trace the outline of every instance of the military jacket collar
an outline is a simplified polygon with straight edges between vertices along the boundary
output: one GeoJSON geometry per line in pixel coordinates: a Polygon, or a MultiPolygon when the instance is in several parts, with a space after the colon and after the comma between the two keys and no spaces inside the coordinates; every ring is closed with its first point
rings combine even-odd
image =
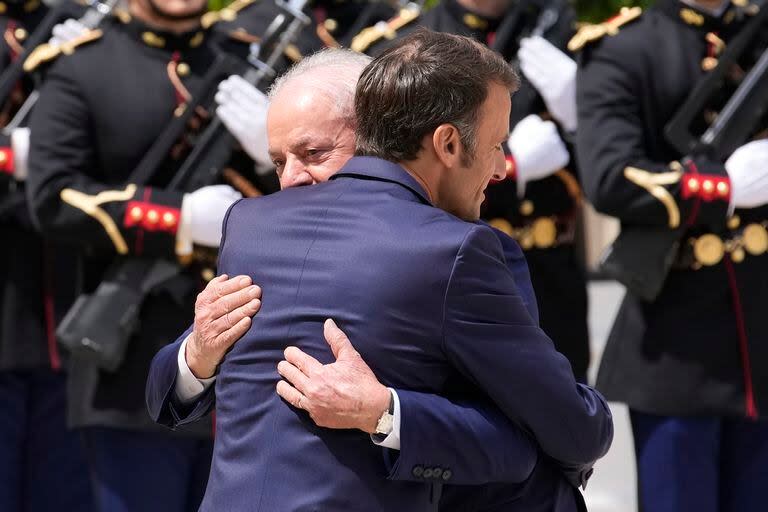
{"type": "Polygon", "coordinates": [[[662,12],[677,22],[703,32],[716,32],[744,18],[745,10],[751,8],[747,0],[739,0],[732,2],[725,8],[720,16],[715,16],[706,11],[687,4],[679,0],[661,0],[657,5],[662,12]]]}
{"type": "Polygon", "coordinates": [[[175,33],[168,31],[160,30],[134,18],[126,18],[121,20],[126,31],[146,46],[153,48],[163,49],[169,51],[186,51],[190,49],[198,48],[204,42],[206,35],[206,31],[200,27],[181,33],[175,33]]]}
{"type": "Polygon", "coordinates": [[[482,37],[496,30],[501,20],[501,17],[496,19],[480,15],[471,11],[459,4],[457,0],[443,0],[444,2],[446,11],[454,18],[459,26],[463,26],[469,31],[482,37]]]}
{"type": "Polygon", "coordinates": [[[378,158],[374,157],[354,157],[349,160],[345,166],[329,179],[336,179],[342,177],[354,177],[364,179],[369,179],[394,183],[399,185],[413,193],[420,202],[428,205],[432,204],[425,190],[414,177],[399,164],[378,158]]]}

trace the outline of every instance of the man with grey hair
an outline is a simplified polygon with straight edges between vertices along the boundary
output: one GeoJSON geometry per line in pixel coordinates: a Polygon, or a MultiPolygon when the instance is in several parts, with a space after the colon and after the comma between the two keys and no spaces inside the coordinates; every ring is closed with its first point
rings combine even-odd
{"type": "MultiPolygon", "coordinates": [[[[366,396],[392,395],[394,419],[389,431],[372,439],[378,444],[395,449],[408,445],[410,453],[401,455],[401,463],[389,468],[391,479],[428,481],[433,477],[445,483],[478,484],[493,481],[521,482],[528,478],[535,465],[537,477],[524,486],[505,485],[483,491],[484,504],[476,487],[471,501],[481,510],[489,510],[493,499],[507,507],[512,496],[524,510],[523,490],[539,502],[555,502],[567,508],[553,506],[550,510],[568,510],[567,501],[573,504],[573,497],[558,496],[551,463],[537,463],[534,445],[494,407],[486,403],[452,403],[435,395],[399,391],[405,395],[402,412],[397,391],[384,387],[354,350],[342,332],[332,327],[326,329],[326,337],[339,358],[340,367],[354,386],[352,394],[333,401],[333,409],[311,410],[313,403],[308,401],[305,406],[319,426],[340,427],[335,421],[352,422],[372,434],[381,414],[375,407],[361,407],[358,419],[350,419],[348,401],[373,405],[366,396]],[[432,429],[400,430],[401,412],[410,418],[426,417],[438,410],[445,414],[441,421],[433,420],[433,425],[441,427],[440,442],[435,442],[432,429]],[[488,452],[485,466],[469,470],[460,464],[479,450],[488,452]],[[433,461],[423,468],[422,474],[414,474],[410,460],[433,461]]],[[[282,188],[324,182],[354,154],[353,96],[357,79],[368,58],[348,51],[326,50],[304,60],[277,81],[269,92],[269,154],[276,167],[282,188]]],[[[148,400],[153,418],[174,426],[184,422],[186,413],[190,416],[200,415],[199,399],[213,380],[218,365],[232,345],[250,328],[252,315],[260,309],[259,290],[245,275],[230,279],[222,275],[210,283],[197,302],[195,327],[192,333],[157,358],[153,366],[162,366],[173,370],[162,374],[175,378],[173,394],[167,378],[163,384],[149,381],[148,400]],[[172,397],[154,408],[152,396],[172,397]]],[[[241,142],[244,147],[256,147],[258,120],[254,109],[267,106],[266,98],[241,79],[232,77],[221,86],[217,99],[221,105],[218,113],[233,132],[243,135],[241,142]]],[[[535,318],[535,304],[527,275],[520,275],[520,284],[529,309],[535,318]]],[[[520,251],[512,244],[507,253],[511,268],[520,267],[520,251]]],[[[277,391],[290,401],[284,381],[277,391]]],[[[473,494],[473,488],[463,488],[460,492],[467,496],[473,494]]],[[[510,241],[500,234],[503,243],[510,241]]]]}
{"type": "Polygon", "coordinates": [[[220,84],[216,99],[219,104],[216,113],[245,150],[257,163],[257,170],[268,173],[276,166],[282,188],[324,181],[349,158],[354,150],[354,121],[353,102],[357,80],[361,71],[370,61],[370,57],[347,50],[327,49],[305,58],[277,79],[266,96],[238,75],[233,75],[220,84]],[[321,156],[324,163],[319,170],[317,165],[308,165],[309,172],[293,173],[299,169],[294,166],[286,169],[280,167],[270,154],[267,142],[267,109],[270,102],[279,107],[287,106],[301,98],[299,109],[287,117],[281,115],[284,109],[275,112],[274,118],[285,121],[288,126],[278,126],[278,129],[288,128],[295,133],[303,133],[305,139],[319,130],[315,121],[324,120],[347,129],[326,131],[323,146],[333,145],[336,149],[333,154],[345,153],[344,160],[327,160],[331,155],[323,151],[317,151],[303,160],[318,160],[321,156]],[[332,137],[332,131],[340,140],[329,141],[326,137],[332,137]]]}

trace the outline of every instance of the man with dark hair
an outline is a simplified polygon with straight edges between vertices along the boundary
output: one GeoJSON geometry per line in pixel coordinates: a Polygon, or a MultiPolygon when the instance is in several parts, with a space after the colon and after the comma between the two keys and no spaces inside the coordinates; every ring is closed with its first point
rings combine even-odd
{"type": "MultiPolygon", "coordinates": [[[[414,482],[387,482],[383,469],[388,453],[372,445],[368,436],[356,431],[318,429],[309,417],[274,396],[275,368],[287,344],[297,346],[324,363],[334,358],[318,333],[324,318],[336,317],[360,344],[357,348],[385,384],[446,395],[491,396],[504,412],[536,437],[545,453],[576,464],[590,462],[604,453],[610,438],[610,415],[601,398],[590,389],[576,384],[569,366],[535,324],[518,293],[495,234],[485,226],[461,221],[477,219],[487,181],[505,171],[500,144],[506,136],[511,92],[517,80],[506,63],[483,46],[462,37],[425,32],[408,39],[366,69],[358,87],[358,107],[385,114],[380,119],[369,117],[358,144],[390,160],[366,156],[353,158],[330,182],[283,192],[275,196],[237,203],[226,218],[220,272],[247,275],[264,288],[263,304],[248,333],[217,363],[217,449],[203,509],[281,510],[302,510],[308,507],[324,510],[424,510],[438,501],[441,484],[451,479],[451,472],[413,467],[414,482]],[[407,160],[392,154],[386,137],[412,123],[402,146],[413,151],[407,160]],[[448,106],[428,96],[437,84],[454,100],[448,106]],[[388,83],[380,81],[386,76],[399,78],[388,83]]],[[[386,388],[369,396],[382,413],[389,408],[391,397],[386,388]]],[[[375,431],[375,417],[362,430],[375,431]]],[[[289,402],[301,408],[301,394],[289,402]]],[[[205,400],[194,409],[205,411],[205,400]]]]}
{"type": "Polygon", "coordinates": [[[551,337],[557,349],[567,357],[578,380],[585,382],[590,355],[587,319],[587,297],[585,273],[575,244],[576,224],[581,212],[581,195],[578,172],[570,143],[577,126],[575,95],[576,64],[566,51],[566,44],[575,31],[576,15],[568,2],[557,0],[442,0],[424,12],[411,3],[387,23],[379,23],[363,30],[351,41],[351,48],[374,56],[420,27],[470,37],[497,51],[509,61],[518,63],[522,74],[520,90],[513,96],[510,123],[511,134],[504,145],[508,168],[504,179],[492,182],[487,191],[480,217],[516,240],[524,250],[536,296],[542,329],[551,337]]]}

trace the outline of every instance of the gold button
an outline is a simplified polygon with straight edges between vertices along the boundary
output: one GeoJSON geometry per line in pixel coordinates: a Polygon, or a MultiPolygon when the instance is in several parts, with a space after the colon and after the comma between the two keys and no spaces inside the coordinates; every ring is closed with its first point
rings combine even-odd
{"type": "Polygon", "coordinates": [[[206,268],[201,271],[201,276],[204,281],[209,282],[215,277],[215,272],[211,269],[210,268],[206,268]]]}
{"type": "Polygon", "coordinates": [[[715,187],[714,183],[710,180],[706,180],[702,183],[702,187],[705,193],[712,193],[715,187]]]}
{"type": "Polygon", "coordinates": [[[534,237],[530,229],[527,229],[519,236],[518,241],[524,250],[529,250],[533,248],[534,244],[534,237]]]}
{"type": "Polygon", "coordinates": [[[143,211],[141,207],[136,206],[131,209],[130,214],[131,218],[135,221],[139,221],[141,220],[143,216],[143,211]]]}
{"type": "Polygon", "coordinates": [[[707,234],[698,238],[694,244],[694,256],[697,262],[704,266],[711,266],[715,265],[721,261],[724,255],[725,249],[723,241],[717,236],[713,234],[707,234]]]}
{"type": "Polygon", "coordinates": [[[191,70],[190,67],[187,63],[183,62],[178,63],[178,64],[176,68],[177,74],[181,77],[188,76],[191,70]]]}
{"type": "Polygon", "coordinates": [[[181,117],[185,112],[187,107],[186,103],[181,103],[183,104],[178,105],[174,111],[174,116],[177,117],[181,117]]]}
{"type": "Polygon", "coordinates": [[[729,229],[733,230],[737,229],[740,225],[740,221],[741,221],[740,217],[737,215],[733,215],[735,216],[730,217],[727,222],[727,225],[729,229]]]}
{"type": "Polygon", "coordinates": [[[696,193],[699,189],[699,183],[698,179],[694,178],[690,178],[687,183],[688,185],[688,189],[692,192],[696,193]]]}
{"type": "Polygon", "coordinates": [[[156,210],[152,209],[147,212],[147,216],[146,217],[148,222],[152,224],[154,224],[158,222],[159,218],[159,214],[156,210]]]}
{"type": "Polygon", "coordinates": [[[525,216],[529,216],[533,214],[534,210],[534,205],[532,201],[528,200],[524,200],[520,205],[519,209],[521,214],[525,216]]]}
{"type": "Polygon", "coordinates": [[[717,184],[717,189],[718,193],[722,196],[727,196],[729,192],[729,186],[727,182],[722,181],[717,184]]]}
{"type": "Polygon", "coordinates": [[[730,255],[731,259],[734,263],[738,263],[742,262],[745,258],[745,254],[744,249],[743,249],[739,247],[733,250],[730,255]]]}
{"type": "Polygon", "coordinates": [[[509,236],[513,236],[514,231],[513,227],[509,221],[503,218],[494,218],[489,221],[489,225],[501,231],[509,236]]]}
{"type": "Polygon", "coordinates": [[[762,225],[753,223],[746,226],[742,234],[744,247],[751,255],[756,256],[764,254],[768,249],[768,232],[762,225]]]}
{"type": "Polygon", "coordinates": [[[338,24],[336,20],[331,18],[327,18],[324,23],[324,26],[327,31],[331,33],[335,32],[338,28],[338,24]]]}
{"type": "Polygon", "coordinates": [[[710,71],[714,69],[718,64],[718,59],[717,59],[713,57],[705,57],[701,62],[701,66],[704,71],[710,71]]]}
{"type": "Polygon", "coordinates": [[[14,37],[19,41],[24,41],[28,36],[28,34],[26,30],[22,28],[17,28],[14,32],[14,37]]]}
{"type": "Polygon", "coordinates": [[[540,218],[535,221],[532,227],[533,239],[536,247],[542,249],[554,247],[557,237],[557,231],[555,223],[551,218],[545,218],[540,218]]]}
{"type": "Polygon", "coordinates": [[[163,223],[167,226],[169,227],[175,225],[177,221],[176,217],[173,213],[169,212],[167,212],[163,214],[163,223]]]}

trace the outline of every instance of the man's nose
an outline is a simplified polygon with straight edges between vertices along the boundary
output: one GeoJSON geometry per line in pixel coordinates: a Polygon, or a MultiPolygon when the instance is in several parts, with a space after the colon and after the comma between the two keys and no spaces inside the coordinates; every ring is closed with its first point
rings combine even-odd
{"type": "Polygon", "coordinates": [[[506,177],[506,160],[504,155],[500,153],[494,160],[494,168],[492,178],[493,180],[500,181],[504,180],[506,177]]]}
{"type": "Polygon", "coordinates": [[[282,180],[282,188],[287,188],[299,186],[310,185],[314,182],[312,178],[304,164],[296,159],[290,159],[286,164],[283,173],[282,180]]]}

